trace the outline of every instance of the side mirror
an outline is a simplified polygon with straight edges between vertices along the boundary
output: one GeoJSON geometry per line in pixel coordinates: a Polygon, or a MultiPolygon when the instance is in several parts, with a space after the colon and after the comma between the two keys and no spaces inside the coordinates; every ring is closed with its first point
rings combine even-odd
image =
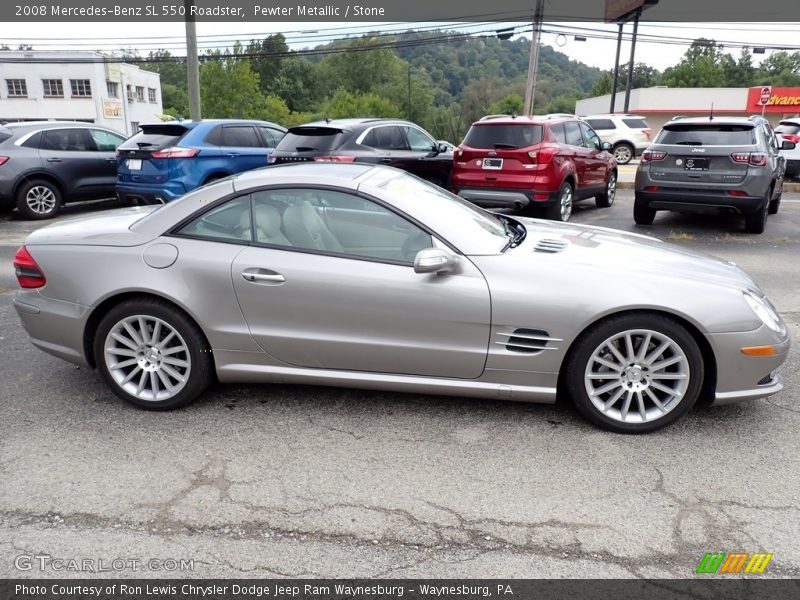
{"type": "Polygon", "coordinates": [[[437,148],[438,153],[441,154],[447,153],[449,150],[449,146],[443,143],[438,143],[437,148]]]}
{"type": "Polygon", "coordinates": [[[613,145],[609,142],[605,141],[601,143],[601,149],[604,151],[611,151],[613,145]]]}
{"type": "Polygon", "coordinates": [[[783,140],[781,145],[781,149],[784,150],[791,150],[796,148],[796,143],[791,141],[783,140]]]}
{"type": "Polygon", "coordinates": [[[451,253],[442,249],[430,247],[420,250],[417,254],[414,261],[414,271],[417,273],[436,273],[438,274],[450,272],[457,264],[458,258],[451,253]]]}

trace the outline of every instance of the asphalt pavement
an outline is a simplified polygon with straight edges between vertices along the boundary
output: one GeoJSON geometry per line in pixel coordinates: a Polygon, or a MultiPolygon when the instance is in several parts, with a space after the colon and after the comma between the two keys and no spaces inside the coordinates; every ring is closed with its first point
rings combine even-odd
{"type": "MultiPolygon", "coordinates": [[[[24,561],[30,556],[103,560],[101,576],[148,577],[500,577],[691,577],[706,551],[774,552],[766,576],[800,576],[800,435],[800,362],[796,345],[783,371],[786,389],[771,398],[723,408],[697,408],[673,427],[645,436],[615,435],[589,426],[567,403],[547,406],[303,386],[263,385],[218,385],[192,406],[176,412],[156,413],[131,408],[110,393],[95,372],[69,365],[32,347],[10,303],[16,284],[9,261],[26,234],[41,224],[19,221],[12,215],[0,224],[0,577],[88,577],[94,571],[58,570],[45,560],[24,561]]],[[[632,193],[624,190],[610,209],[578,204],[574,221],[640,232],[733,260],[754,276],[781,311],[797,341],[800,334],[800,195],[786,194],[780,214],[770,217],[764,235],[745,235],[739,219],[660,214],[651,228],[632,224],[632,193]]],[[[81,214],[98,206],[75,206],[70,213],[81,214]]]]}

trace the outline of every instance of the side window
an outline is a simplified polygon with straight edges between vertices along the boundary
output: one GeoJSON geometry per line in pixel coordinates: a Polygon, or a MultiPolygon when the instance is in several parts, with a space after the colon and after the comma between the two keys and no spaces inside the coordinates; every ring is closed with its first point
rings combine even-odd
{"type": "Polygon", "coordinates": [[[222,146],[231,147],[263,147],[263,144],[256,132],[253,126],[248,125],[244,126],[223,126],[222,146]]]}
{"type": "Polygon", "coordinates": [[[278,130],[261,126],[257,128],[261,136],[262,140],[264,146],[273,148],[277,146],[280,141],[283,137],[283,133],[278,130]]]}
{"type": "Polygon", "coordinates": [[[433,151],[436,147],[436,142],[417,128],[407,126],[403,128],[407,137],[409,147],[412,151],[427,152],[433,151]]]}
{"type": "Polygon", "coordinates": [[[117,147],[125,141],[124,137],[102,130],[90,129],[89,131],[94,141],[98,151],[115,151],[117,147]]]}
{"type": "Polygon", "coordinates": [[[42,142],[40,148],[45,150],[64,151],[95,151],[96,147],[94,141],[86,129],[76,128],[69,128],[65,129],[51,129],[43,131],[42,142]]]}
{"type": "Polygon", "coordinates": [[[563,123],[552,125],[551,130],[557,141],[562,144],[566,144],[566,135],[565,128],[563,123]]]}
{"type": "Polygon", "coordinates": [[[575,146],[583,146],[583,140],[580,128],[579,123],[575,121],[568,121],[564,123],[566,138],[565,144],[575,146]]]}
{"type": "Polygon", "coordinates": [[[206,136],[204,141],[209,144],[218,146],[222,146],[222,132],[223,128],[220,124],[210,131],[206,136]]]}
{"type": "Polygon", "coordinates": [[[231,242],[238,241],[247,242],[252,241],[250,205],[250,195],[245,195],[231,200],[202,214],[180,229],[178,234],[194,237],[199,237],[211,240],[231,242]]]}
{"type": "Polygon", "coordinates": [[[284,189],[253,192],[254,229],[257,243],[290,247],[294,249],[371,259],[383,262],[411,264],[418,251],[433,245],[431,236],[403,217],[372,201],[353,194],[331,190],[313,189],[284,189]]]}
{"type": "Polygon", "coordinates": [[[613,120],[609,119],[585,119],[591,127],[596,130],[611,130],[616,129],[616,125],[614,124],[613,120]]]}
{"type": "Polygon", "coordinates": [[[599,138],[596,132],[590,127],[584,123],[579,123],[586,147],[599,150],[601,147],[601,143],[599,138]]]}
{"type": "Polygon", "coordinates": [[[372,135],[370,146],[384,150],[409,150],[405,134],[399,126],[381,126],[372,130],[372,135]]]}

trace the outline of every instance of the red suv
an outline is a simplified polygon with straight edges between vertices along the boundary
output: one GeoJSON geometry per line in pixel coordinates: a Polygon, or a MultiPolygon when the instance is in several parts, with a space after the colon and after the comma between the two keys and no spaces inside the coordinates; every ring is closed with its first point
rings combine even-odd
{"type": "Polygon", "coordinates": [[[617,164],[610,150],[610,144],[602,142],[594,130],[585,122],[575,117],[561,115],[543,116],[490,116],[473,123],[462,144],[455,151],[451,186],[454,192],[477,205],[489,208],[508,208],[534,210],[540,207],[546,209],[547,218],[568,222],[575,201],[594,197],[598,207],[608,207],[613,203],[617,182],[617,164]]]}

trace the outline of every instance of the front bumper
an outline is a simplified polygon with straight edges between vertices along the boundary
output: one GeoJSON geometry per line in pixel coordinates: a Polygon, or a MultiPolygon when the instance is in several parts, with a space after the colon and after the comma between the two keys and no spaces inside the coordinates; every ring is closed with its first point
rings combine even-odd
{"type": "Polygon", "coordinates": [[[763,325],[759,329],[749,332],[706,334],[706,338],[711,346],[716,358],[717,382],[715,394],[712,405],[717,406],[742,401],[764,398],[780,391],[784,387],[777,372],[788,356],[792,340],[787,332],[783,337],[763,325]],[[774,346],[775,354],[768,356],[749,356],[742,353],[741,348],[754,346],[774,346]]]}

